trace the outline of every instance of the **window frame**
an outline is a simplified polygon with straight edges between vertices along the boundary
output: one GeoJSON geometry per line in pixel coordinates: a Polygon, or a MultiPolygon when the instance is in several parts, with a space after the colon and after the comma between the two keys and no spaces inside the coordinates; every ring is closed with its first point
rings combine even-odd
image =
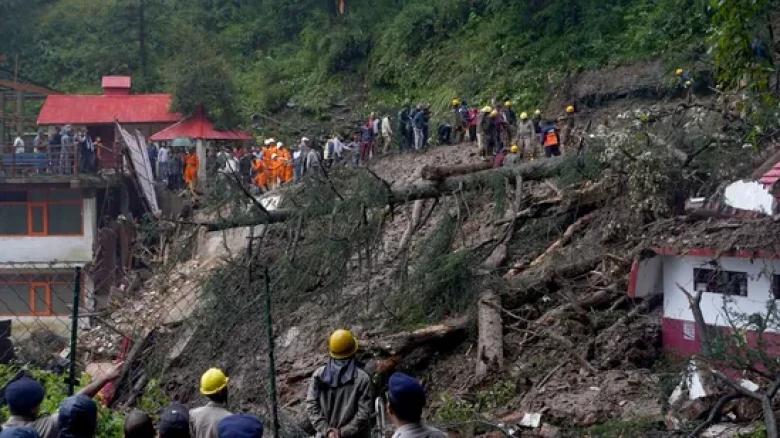
{"type": "Polygon", "coordinates": [[[697,285],[703,283],[708,287],[702,292],[734,297],[743,297],[747,298],[749,295],[749,286],[750,280],[747,272],[721,269],[715,269],[703,266],[693,268],[693,275],[694,291],[698,292],[697,285]],[[743,296],[741,293],[731,293],[726,291],[712,290],[710,288],[710,282],[719,282],[719,279],[715,278],[711,280],[709,278],[705,281],[699,281],[699,274],[701,271],[705,271],[709,272],[709,275],[727,275],[725,276],[739,275],[743,277],[745,288],[745,292],[743,296]]]}
{"type": "Polygon", "coordinates": [[[8,190],[4,190],[8,192],[25,192],[27,195],[27,201],[18,201],[0,202],[0,204],[9,205],[22,205],[26,206],[27,216],[27,234],[4,234],[0,231],[0,237],[18,238],[29,237],[84,237],[84,195],[82,191],[77,189],[63,188],[48,188],[38,189],[24,188],[26,189],[8,190]],[[81,212],[78,233],[68,234],[53,234],[49,233],[49,210],[51,205],[79,205],[81,212]],[[51,193],[60,191],[67,191],[79,194],[74,200],[51,200],[51,193]],[[41,208],[43,212],[43,231],[34,231],[33,211],[37,208],[41,208]],[[32,192],[45,192],[45,200],[32,200],[32,192]]]}
{"type": "MultiPolygon", "coordinates": [[[[59,279],[55,280],[56,277],[66,273],[55,273],[39,274],[37,273],[26,272],[15,276],[7,281],[0,276],[0,284],[7,286],[28,286],[28,298],[27,307],[29,311],[25,314],[17,314],[0,312],[0,317],[8,318],[19,317],[66,317],[72,314],[55,314],[53,310],[53,298],[52,285],[68,285],[73,286],[73,280],[67,281],[59,279]],[[45,302],[46,308],[40,311],[35,308],[35,288],[45,287],[45,302]],[[45,281],[39,278],[45,277],[45,281]]],[[[80,306],[85,306],[87,301],[83,282],[82,280],[81,301],[80,306]]]]}

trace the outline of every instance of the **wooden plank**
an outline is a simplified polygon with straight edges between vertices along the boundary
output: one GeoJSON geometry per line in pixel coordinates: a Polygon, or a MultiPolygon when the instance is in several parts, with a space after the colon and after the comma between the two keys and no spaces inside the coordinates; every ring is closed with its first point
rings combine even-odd
{"type": "Polygon", "coordinates": [[[0,87],[4,87],[12,89],[12,90],[21,91],[39,94],[50,95],[63,94],[56,91],[43,87],[35,85],[18,82],[12,81],[14,80],[0,79],[0,87]]]}

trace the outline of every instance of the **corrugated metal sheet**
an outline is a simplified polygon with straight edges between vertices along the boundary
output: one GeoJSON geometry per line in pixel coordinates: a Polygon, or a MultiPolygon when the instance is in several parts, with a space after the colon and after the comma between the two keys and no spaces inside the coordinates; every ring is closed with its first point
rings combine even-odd
{"type": "Polygon", "coordinates": [[[175,123],[181,119],[181,114],[168,112],[172,99],[170,95],[164,94],[147,94],[143,95],[112,96],[108,95],[54,95],[48,96],[41,110],[37,121],[38,125],[64,125],[68,124],[79,125],[112,124],[116,121],[123,123],[175,123]]]}
{"type": "Polygon", "coordinates": [[[234,141],[253,140],[252,136],[241,131],[219,131],[215,129],[213,123],[209,121],[201,107],[198,107],[195,114],[151,136],[149,141],[171,141],[177,138],[184,137],[207,140],[230,140],[234,141]]]}

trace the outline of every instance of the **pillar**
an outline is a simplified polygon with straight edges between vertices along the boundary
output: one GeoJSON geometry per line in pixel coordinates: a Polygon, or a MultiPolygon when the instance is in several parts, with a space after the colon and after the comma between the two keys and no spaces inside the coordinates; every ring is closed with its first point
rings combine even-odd
{"type": "Polygon", "coordinates": [[[199,166],[197,178],[202,181],[206,181],[206,174],[207,160],[205,142],[201,139],[196,139],[196,153],[198,157],[199,161],[199,166]]]}

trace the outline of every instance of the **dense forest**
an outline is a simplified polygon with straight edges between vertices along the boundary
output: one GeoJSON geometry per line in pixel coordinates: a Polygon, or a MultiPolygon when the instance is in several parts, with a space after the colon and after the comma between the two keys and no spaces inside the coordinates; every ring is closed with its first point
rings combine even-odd
{"type": "MultiPolygon", "coordinates": [[[[552,88],[560,85],[565,77],[580,70],[662,56],[672,72],[676,66],[691,65],[705,55],[710,42],[705,38],[716,16],[708,0],[368,0],[46,0],[5,0],[0,6],[0,51],[19,61],[20,71],[27,77],[66,92],[97,92],[102,74],[132,74],[136,92],[186,90],[190,93],[177,93],[179,107],[186,111],[193,106],[192,98],[205,101],[218,118],[240,123],[250,114],[294,106],[314,115],[347,96],[359,96],[364,103],[395,105],[406,99],[424,100],[441,111],[454,95],[485,101],[493,97],[509,98],[527,105],[537,105],[552,88]]],[[[727,18],[744,27],[757,25],[744,14],[759,14],[773,2],[719,1],[718,8],[739,10],[727,18]]]]}

